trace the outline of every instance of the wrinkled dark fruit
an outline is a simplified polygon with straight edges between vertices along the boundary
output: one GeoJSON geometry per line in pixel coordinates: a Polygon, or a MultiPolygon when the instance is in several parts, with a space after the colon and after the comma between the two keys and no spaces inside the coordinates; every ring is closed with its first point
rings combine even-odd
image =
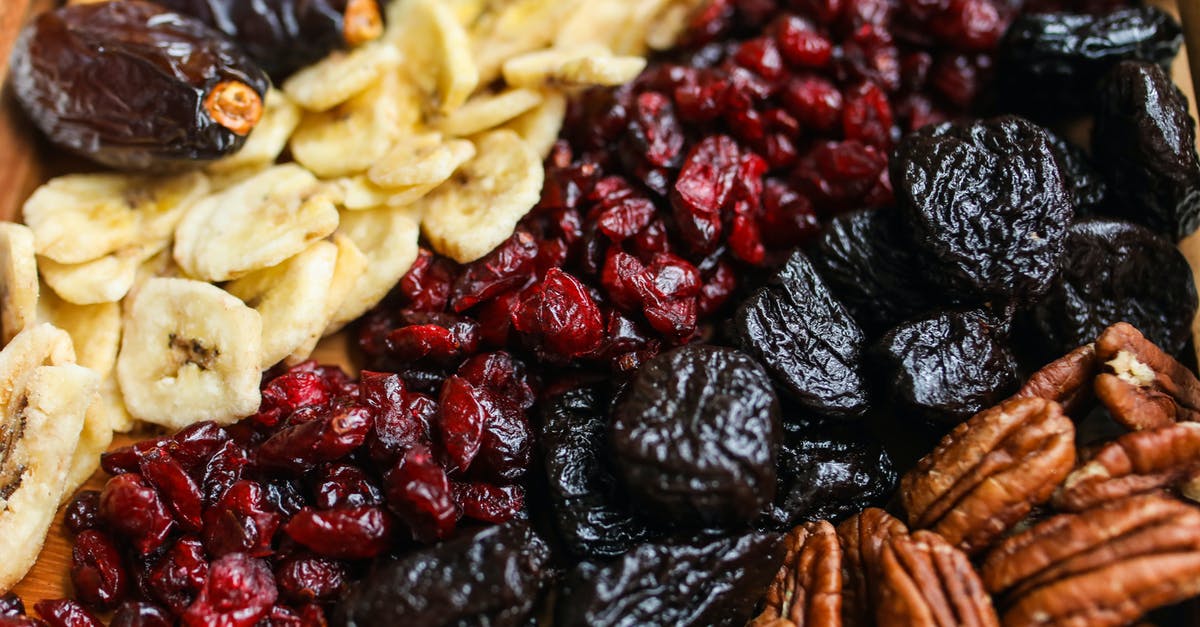
{"type": "Polygon", "coordinates": [[[1058,163],[1065,182],[1072,197],[1076,215],[1096,213],[1105,210],[1110,193],[1107,182],[1091,159],[1082,149],[1058,135],[1048,132],[1050,146],[1058,163]]]}
{"type": "Polygon", "coordinates": [[[99,515],[100,492],[95,490],[81,490],[72,498],[64,516],[64,521],[68,529],[73,533],[78,534],[88,529],[96,528],[100,523],[99,515]]]}
{"type": "Polygon", "coordinates": [[[151,3],[137,0],[76,5],[42,13],[22,31],[15,48],[10,72],[14,91],[28,115],[53,143],[108,166],[127,169],[161,169],[215,159],[238,150],[262,114],[269,79],[234,43],[194,18],[185,17],[151,3]]]}
{"type": "Polygon", "coordinates": [[[608,399],[601,386],[576,388],[564,392],[543,404],[540,439],[556,525],[569,550],[578,557],[589,558],[614,557],[662,533],[635,515],[607,460],[608,399]]]}
{"type": "Polygon", "coordinates": [[[1116,66],[1101,82],[1092,137],[1093,150],[1097,163],[1110,182],[1117,202],[1112,205],[1111,214],[1146,226],[1169,237],[1183,238],[1200,226],[1200,159],[1197,155],[1194,120],[1189,115],[1186,99],[1161,68],[1149,63],[1125,62],[1116,66]]]}
{"type": "Polygon", "coordinates": [[[639,509],[662,521],[687,526],[734,525],[752,520],[774,496],[776,477],[775,465],[781,433],[779,405],[765,370],[745,354],[726,348],[690,345],[664,353],[646,363],[618,401],[612,417],[609,438],[619,476],[639,509]]]}
{"type": "Polygon", "coordinates": [[[735,341],[740,348],[763,364],[782,389],[804,408],[818,415],[837,417],[852,417],[864,414],[869,404],[866,384],[861,372],[861,356],[865,341],[864,334],[845,307],[832,295],[808,258],[800,251],[794,253],[780,273],[739,307],[733,321],[735,341]]]}
{"type": "Polygon", "coordinates": [[[619,625],[706,626],[744,625],[752,615],[756,603],[775,574],[784,555],[783,545],[775,534],[750,534],[744,536],[692,544],[682,541],[659,544],[643,544],[606,566],[598,567],[585,563],[575,569],[567,583],[568,595],[557,602],[557,624],[569,627],[619,625]]]}
{"type": "Polygon", "coordinates": [[[1007,105],[1055,116],[1077,111],[1086,111],[1092,104],[1097,81],[1120,61],[1133,60],[1150,62],[1168,68],[1183,43],[1182,29],[1177,21],[1163,10],[1152,6],[1118,8],[1106,14],[1026,13],[1014,21],[998,51],[998,89],[1006,98],[1007,105]]]}
{"type": "Polygon", "coordinates": [[[1060,355],[1095,340],[1107,326],[1124,321],[1134,325],[1152,342],[1169,354],[1180,355],[1190,335],[1191,323],[1197,309],[1197,293],[1187,259],[1167,239],[1137,225],[1119,221],[1096,219],[1080,221],[1070,228],[1059,275],[1049,291],[1030,313],[1036,340],[1032,342],[1045,356],[1060,355]]]}
{"type": "Polygon", "coordinates": [[[900,325],[884,336],[872,350],[885,392],[900,413],[941,425],[951,426],[963,421],[980,411],[994,405],[1016,389],[1019,383],[1016,361],[1008,345],[1008,325],[986,310],[947,311],[900,325]]]}
{"type": "Polygon", "coordinates": [[[109,479],[101,493],[100,504],[100,514],[110,528],[132,542],[141,554],[146,555],[161,545],[176,524],[157,492],[138,475],[127,473],[109,479]]]}
{"type": "Polygon", "coordinates": [[[13,592],[8,592],[0,596],[0,617],[6,618],[20,616],[25,613],[25,606],[21,599],[13,592]]]}
{"type": "Polygon", "coordinates": [[[433,625],[484,624],[500,626],[525,625],[550,575],[550,547],[523,521],[512,521],[413,552],[380,567],[352,587],[348,595],[336,606],[331,624],[343,627],[364,627],[370,625],[433,625]]]}
{"type": "Polygon", "coordinates": [[[128,580],[117,545],[105,534],[92,530],[86,530],[77,537],[72,555],[70,575],[76,598],[85,605],[99,611],[111,610],[122,601],[127,592],[128,580]]]}
{"type": "Polygon", "coordinates": [[[300,603],[318,600],[330,600],[340,593],[346,583],[348,575],[347,569],[341,562],[319,557],[300,557],[285,561],[276,569],[276,578],[282,596],[289,601],[300,603]]]}
{"type": "Polygon", "coordinates": [[[217,624],[232,627],[250,627],[267,614],[277,597],[277,592],[272,574],[265,562],[235,552],[213,562],[204,585],[196,599],[181,615],[181,624],[186,627],[217,624]]]}
{"type": "Polygon", "coordinates": [[[1020,117],[1001,117],[988,120],[928,127],[904,138],[891,163],[891,176],[914,250],[929,272],[929,279],[962,302],[1000,300],[1029,301],[1045,292],[1054,276],[1068,225],[1073,215],[1072,202],[1045,131],[1020,117]]]}

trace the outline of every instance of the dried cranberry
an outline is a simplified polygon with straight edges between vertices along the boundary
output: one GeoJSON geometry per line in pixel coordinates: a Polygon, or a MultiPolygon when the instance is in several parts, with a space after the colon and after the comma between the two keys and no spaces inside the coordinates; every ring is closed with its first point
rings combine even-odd
{"type": "Polygon", "coordinates": [[[539,251],[537,239],[528,231],[519,228],[513,235],[486,256],[466,266],[453,285],[451,308],[457,312],[462,312],[501,293],[522,287],[533,277],[535,267],[534,263],[539,251]]]}
{"type": "Polygon", "coordinates": [[[26,616],[0,616],[0,627],[46,627],[47,623],[37,618],[26,616]]]}
{"type": "Polygon", "coordinates": [[[519,486],[497,486],[486,483],[453,483],[453,491],[455,500],[466,517],[485,522],[502,523],[512,519],[524,506],[524,490],[519,486]]]}
{"type": "Polygon", "coordinates": [[[76,597],[84,604],[99,611],[110,610],[123,600],[128,591],[127,576],[122,564],[119,550],[110,537],[102,532],[88,529],[82,532],[76,539],[72,554],[70,574],[76,597]]]}
{"type": "Polygon", "coordinates": [[[603,322],[597,305],[582,283],[575,277],[554,267],[521,303],[513,314],[512,321],[513,328],[524,336],[544,359],[555,362],[564,362],[589,354],[600,346],[603,340],[603,322]]]}
{"type": "Polygon", "coordinates": [[[744,41],[739,47],[734,58],[738,64],[755,72],[764,78],[772,80],[779,78],[784,72],[782,56],[775,40],[765,37],[760,37],[744,41]]]}
{"type": "Polygon", "coordinates": [[[483,389],[475,386],[462,377],[452,376],[445,381],[439,401],[439,410],[436,422],[442,444],[451,461],[459,471],[468,468],[479,451],[485,426],[497,411],[483,389]]]}
{"type": "Polygon", "coordinates": [[[418,446],[408,451],[396,466],[385,475],[384,488],[388,506],[399,518],[407,524],[415,539],[426,542],[447,538],[455,528],[459,515],[445,471],[434,460],[431,452],[424,447],[418,446]]]}
{"type": "Polygon", "coordinates": [[[683,237],[695,253],[711,253],[718,244],[722,231],[720,212],[733,188],[738,172],[739,150],[735,140],[725,135],[715,135],[703,139],[690,151],[676,180],[671,198],[675,219],[683,237]]]}
{"type": "Polygon", "coordinates": [[[656,254],[646,270],[630,279],[642,303],[642,312],[652,327],[672,340],[678,342],[684,341],[695,332],[697,321],[696,307],[701,285],[699,271],[687,261],[668,253],[656,254]]]}
{"type": "Polygon", "coordinates": [[[315,492],[315,505],[321,509],[329,509],[341,507],[375,506],[382,504],[382,496],[374,481],[360,468],[346,464],[331,464],[321,468],[317,474],[315,492]]]}
{"type": "Polygon", "coordinates": [[[14,592],[8,592],[0,595],[0,617],[4,618],[21,616],[25,614],[25,606],[21,599],[14,592]]]}
{"type": "Polygon", "coordinates": [[[250,627],[267,614],[277,597],[277,591],[272,573],[264,561],[235,553],[216,560],[211,566],[206,580],[197,598],[180,616],[181,624],[186,627],[202,627],[216,625],[224,627],[250,627]]]}
{"type": "Polygon", "coordinates": [[[203,467],[212,456],[230,437],[224,428],[211,421],[204,421],[187,426],[172,436],[166,448],[175,460],[189,473],[203,467]]]}
{"type": "Polygon", "coordinates": [[[154,450],[142,457],[139,464],[142,475],[161,495],[174,514],[176,520],[184,530],[197,531],[201,528],[202,495],[199,488],[180,463],[169,453],[164,450],[154,450]]]}
{"type": "Polygon", "coordinates": [[[62,599],[55,600],[45,600],[37,602],[34,607],[45,623],[51,627],[103,627],[103,624],[83,607],[74,601],[62,599]]]}
{"type": "Polygon", "coordinates": [[[499,351],[475,356],[460,366],[456,374],[474,385],[490,391],[519,409],[526,410],[533,406],[535,397],[529,382],[524,365],[507,352],[499,351]]]}
{"type": "Polygon", "coordinates": [[[470,468],[469,475],[500,481],[515,481],[524,476],[529,465],[533,442],[533,434],[525,415],[522,410],[487,392],[493,410],[482,432],[480,449],[470,468]]]}
{"type": "Polygon", "coordinates": [[[678,159],[684,145],[683,131],[676,117],[672,101],[663,94],[655,92],[646,92],[636,96],[629,120],[624,142],[620,149],[621,155],[636,166],[644,163],[654,167],[673,167],[678,165],[678,159]]]}
{"type": "Polygon", "coordinates": [[[393,523],[390,515],[380,507],[365,506],[361,507],[346,507],[320,511],[306,508],[294,515],[283,528],[289,537],[318,555],[338,559],[367,559],[377,556],[389,548],[393,534],[393,523]]]}
{"type": "Polygon", "coordinates": [[[235,441],[226,441],[209,460],[204,470],[201,485],[204,505],[211,505],[218,501],[233,483],[241,479],[244,469],[248,465],[249,461],[244,448],[235,441]]]}
{"type": "Polygon", "coordinates": [[[318,373],[292,370],[271,380],[262,389],[262,403],[259,411],[251,417],[252,421],[267,427],[273,427],[293,412],[302,407],[320,406],[330,401],[330,391],[325,380],[318,373]]]}
{"type": "Polygon", "coordinates": [[[381,463],[390,463],[412,446],[429,443],[430,431],[437,408],[436,402],[431,398],[417,392],[408,391],[402,378],[398,375],[364,371],[362,375],[361,389],[362,399],[373,412],[372,426],[368,438],[368,448],[373,459],[381,463]]]}
{"type": "Polygon", "coordinates": [[[878,86],[870,82],[864,82],[846,92],[842,123],[844,137],[884,149],[889,148],[893,140],[893,116],[887,96],[878,86]]]}
{"type": "Polygon", "coordinates": [[[251,481],[241,480],[232,484],[218,501],[204,513],[203,522],[204,547],[215,557],[237,552],[244,553],[254,557],[264,557],[272,554],[272,540],[280,522],[280,517],[265,499],[263,486],[251,481]]]}
{"type": "Polygon", "coordinates": [[[321,462],[340,459],[363,444],[372,425],[371,412],[367,407],[355,403],[331,408],[320,413],[313,419],[283,428],[262,443],[257,453],[257,461],[266,466],[299,473],[305,472],[321,462]]]}
{"type": "Polygon", "coordinates": [[[126,473],[109,478],[101,493],[99,508],[100,516],[112,530],[132,541],[138,552],[144,555],[161,546],[176,524],[155,489],[147,485],[141,476],[133,473],[126,473]]]}
{"type": "Polygon", "coordinates": [[[279,589],[284,598],[292,602],[301,603],[323,600],[330,600],[336,597],[347,583],[348,571],[343,563],[322,557],[304,556],[285,560],[277,567],[276,576],[279,589]]]}
{"type": "Polygon", "coordinates": [[[404,297],[406,307],[416,311],[434,312],[443,310],[450,298],[452,286],[455,282],[456,271],[453,262],[444,257],[436,256],[426,248],[421,248],[416,261],[398,284],[396,291],[404,297]]]}
{"type": "MultiPolygon", "coordinates": [[[[73,498],[66,509],[64,520],[67,527],[72,533],[78,534],[86,530],[98,527],[100,523],[99,514],[100,492],[96,490],[81,490],[73,498]]],[[[0,615],[4,615],[2,609],[0,609],[0,615]]]]}
{"type": "Polygon", "coordinates": [[[170,614],[162,608],[154,604],[143,602],[126,602],[116,609],[109,627],[172,627],[174,622],[170,614]]]}
{"type": "Polygon", "coordinates": [[[785,86],[781,97],[784,105],[803,127],[819,132],[827,132],[833,130],[841,123],[843,103],[842,93],[834,84],[825,78],[814,76],[803,76],[789,81],[785,86]]]}
{"type": "Polygon", "coordinates": [[[133,444],[110,451],[101,454],[101,466],[104,471],[111,475],[140,472],[139,461],[144,455],[150,451],[166,446],[169,441],[167,437],[160,437],[140,441],[133,444]]]}
{"type": "Polygon", "coordinates": [[[291,516],[304,507],[310,504],[300,479],[275,477],[261,482],[264,498],[272,507],[286,518],[291,516]]]}
{"type": "Polygon", "coordinates": [[[209,566],[202,543],[196,538],[184,537],[175,542],[162,556],[147,569],[146,584],[155,599],[177,613],[182,612],[196,597],[204,585],[209,572],[209,566]]]}
{"type": "Polygon", "coordinates": [[[809,21],[797,16],[789,15],[780,19],[775,26],[775,35],[780,50],[789,63],[799,67],[822,68],[828,65],[833,55],[833,43],[809,21]]]}

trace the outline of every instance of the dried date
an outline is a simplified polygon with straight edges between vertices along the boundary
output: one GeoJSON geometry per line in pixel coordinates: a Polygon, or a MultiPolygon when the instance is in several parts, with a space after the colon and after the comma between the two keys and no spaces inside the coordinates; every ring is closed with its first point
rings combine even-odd
{"type": "Polygon", "coordinates": [[[1109,197],[1109,187],[1104,177],[1082,148],[1053,133],[1048,133],[1051,148],[1072,198],[1076,215],[1095,213],[1103,209],[1109,197]]]}

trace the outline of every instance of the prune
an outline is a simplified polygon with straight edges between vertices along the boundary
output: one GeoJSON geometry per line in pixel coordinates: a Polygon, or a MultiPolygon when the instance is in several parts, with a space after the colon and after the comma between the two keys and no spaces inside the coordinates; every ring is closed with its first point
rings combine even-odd
{"type": "Polygon", "coordinates": [[[641,545],[610,564],[599,568],[585,564],[575,570],[567,583],[568,594],[557,603],[558,613],[556,624],[566,626],[719,626],[745,625],[783,558],[783,545],[776,534],[750,534],[739,537],[713,540],[694,544],[679,542],[641,545]]]}
{"type": "Polygon", "coordinates": [[[383,23],[380,8],[376,0],[259,0],[252,2],[241,0],[154,0],[174,11],[195,17],[234,40],[267,71],[274,80],[280,81],[294,71],[318,60],[333,50],[363,43],[378,38],[383,32],[383,23]]]}
{"type": "Polygon", "coordinates": [[[1060,136],[1047,132],[1050,146],[1058,162],[1060,170],[1072,198],[1076,214],[1089,214],[1102,210],[1109,195],[1109,190],[1106,180],[1083,150],[1060,136]]]}
{"type": "Polygon", "coordinates": [[[832,295],[808,258],[798,250],[774,278],[739,307],[733,318],[733,332],[737,346],[763,363],[782,388],[803,407],[821,415],[841,417],[856,416],[866,412],[869,396],[859,367],[865,336],[846,308],[832,295]]]}
{"type": "Polygon", "coordinates": [[[1097,81],[1116,64],[1125,60],[1140,60],[1168,66],[1183,42],[1181,27],[1172,16],[1153,6],[1119,8],[1104,15],[1057,13],[1026,13],[1014,21],[999,49],[998,68],[999,92],[1013,99],[1019,108],[1058,114],[1087,108],[1090,104],[1097,81]]]}
{"type": "Polygon", "coordinates": [[[746,355],[730,348],[690,345],[664,353],[645,363],[615,406],[609,436],[618,471],[630,496],[646,513],[663,522],[689,526],[737,525],[753,519],[774,496],[777,454],[781,432],[779,405],[765,370],[746,355]]]}
{"type": "Polygon", "coordinates": [[[931,282],[951,292],[963,301],[1000,299],[1027,300],[1044,293],[1054,276],[1066,229],[1073,215],[1072,201],[1044,130],[1022,118],[1008,116],[979,121],[942,124],[917,131],[904,139],[891,162],[891,177],[913,246],[928,271],[931,282]]]}
{"type": "Polygon", "coordinates": [[[1048,293],[1032,310],[1030,318],[1045,356],[1060,355],[1095,340],[1103,330],[1112,324],[1123,321],[1133,324],[1152,342],[1171,354],[1179,354],[1186,344],[1197,305],[1197,292],[1187,260],[1170,242],[1143,227],[1120,221],[1093,219],[1078,222],[1070,228],[1059,275],[1048,293]]]}
{"type": "Polygon", "coordinates": [[[1116,216],[1142,224],[1158,232],[1181,238],[1193,232],[1200,222],[1200,159],[1197,155],[1194,123],[1189,114],[1185,97],[1158,66],[1146,63],[1126,62],[1120,64],[1102,80],[1099,90],[1098,104],[1092,138],[1094,155],[1103,172],[1108,178],[1119,203],[1115,203],[1116,216]]]}
{"type": "Polygon", "coordinates": [[[883,337],[874,349],[887,392],[899,410],[938,424],[954,425],[999,402],[1019,385],[1015,359],[1007,344],[1008,325],[987,310],[973,309],[962,311],[946,311],[898,326],[883,337]]]}
{"type": "Polygon", "coordinates": [[[607,400],[601,387],[581,387],[566,391],[543,405],[541,443],[543,449],[550,496],[558,529],[570,551],[577,556],[595,558],[616,556],[658,535],[654,529],[635,515],[624,498],[606,461],[606,441],[608,422],[606,411],[607,400]]]}
{"type": "Polygon", "coordinates": [[[12,64],[12,89],[28,115],[54,143],[108,166],[127,169],[169,168],[217,158],[238,150],[263,113],[263,98],[269,85],[266,74],[235,44],[197,20],[147,2],[133,0],[67,6],[42,13],[23,30],[14,49],[12,64]]]}
{"type": "Polygon", "coordinates": [[[549,577],[550,548],[524,521],[513,521],[410,553],[397,560],[380,566],[353,587],[348,595],[334,610],[331,624],[348,627],[375,625],[464,625],[469,624],[503,626],[524,625],[538,599],[540,590],[549,577]]]}
{"type": "Polygon", "coordinates": [[[811,260],[818,273],[866,334],[876,337],[897,324],[937,305],[932,290],[925,284],[903,237],[895,213],[888,210],[863,210],[840,215],[830,221],[812,252],[811,260]]]}

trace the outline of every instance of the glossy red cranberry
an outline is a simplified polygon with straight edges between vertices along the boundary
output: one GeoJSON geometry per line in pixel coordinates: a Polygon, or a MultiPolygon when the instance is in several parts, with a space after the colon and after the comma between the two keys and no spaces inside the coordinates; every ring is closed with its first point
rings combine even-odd
{"type": "Polygon", "coordinates": [[[783,58],[776,40],[766,37],[759,37],[742,42],[734,56],[735,61],[741,66],[751,70],[764,78],[771,80],[779,78],[784,73],[783,58]]]}
{"type": "Polygon", "coordinates": [[[437,410],[437,404],[433,399],[420,393],[407,390],[404,381],[399,375],[364,371],[361,384],[362,399],[373,412],[372,425],[367,440],[368,449],[373,459],[382,464],[388,465],[410,448],[419,444],[428,445],[430,441],[430,432],[437,410]]]}
{"type": "Polygon", "coordinates": [[[586,355],[599,348],[603,340],[603,321],[596,303],[583,284],[575,277],[554,267],[522,302],[512,316],[513,328],[535,347],[539,355],[549,361],[564,362],[586,355]]]}
{"type": "Polygon", "coordinates": [[[21,616],[24,615],[26,610],[23,602],[14,592],[8,592],[0,595],[0,616],[5,618],[21,616]]]}
{"type": "Polygon", "coordinates": [[[812,200],[814,206],[833,212],[856,208],[885,206],[893,202],[887,170],[887,156],[885,152],[857,141],[825,142],[813,147],[802,159],[792,174],[792,181],[802,193],[812,200]]]}
{"type": "Polygon", "coordinates": [[[40,619],[29,616],[0,616],[0,627],[47,627],[47,623],[40,619]]]}
{"type": "Polygon", "coordinates": [[[676,116],[673,103],[666,95],[651,91],[636,95],[634,100],[627,127],[620,150],[623,159],[635,166],[643,164],[653,167],[671,167],[677,165],[684,145],[683,130],[676,116]]]}
{"type": "Polygon", "coordinates": [[[303,556],[285,560],[276,568],[276,579],[283,598],[294,603],[304,603],[321,600],[332,600],[339,594],[346,584],[348,575],[345,565],[335,560],[313,556],[303,556]]]}
{"type": "Polygon", "coordinates": [[[258,623],[257,627],[325,627],[327,623],[323,610],[315,604],[307,604],[297,609],[285,606],[277,605],[258,623]]]}
{"type": "Polygon", "coordinates": [[[453,262],[444,257],[436,256],[427,249],[421,247],[416,261],[397,286],[397,292],[403,297],[406,307],[416,311],[436,312],[444,310],[450,298],[457,271],[453,262]]]}
{"type": "Polygon", "coordinates": [[[290,371],[271,380],[262,389],[262,403],[259,411],[251,417],[252,421],[267,427],[273,427],[293,412],[302,407],[322,406],[330,400],[331,392],[325,380],[316,372],[290,371]]]}
{"type": "Polygon", "coordinates": [[[849,90],[845,96],[842,124],[844,137],[886,150],[892,145],[894,135],[892,110],[887,95],[876,84],[869,82],[864,82],[849,90]]]}
{"type": "Polygon", "coordinates": [[[811,21],[794,15],[788,15],[781,18],[775,25],[775,37],[783,57],[794,66],[808,68],[824,68],[831,62],[834,45],[811,21]]]}
{"type": "Polygon", "coordinates": [[[740,154],[736,141],[722,134],[703,138],[689,153],[675,183],[671,201],[677,225],[683,238],[695,253],[711,253],[718,244],[722,234],[721,210],[725,205],[738,175],[740,154]]]}
{"type": "Polygon", "coordinates": [[[503,243],[484,257],[466,266],[453,285],[451,307],[455,312],[462,312],[503,292],[521,288],[532,279],[539,250],[538,241],[530,231],[519,229],[503,243]]]}
{"type": "Polygon", "coordinates": [[[174,514],[175,519],[185,531],[198,531],[201,527],[202,495],[200,489],[178,461],[165,450],[155,450],[148,453],[140,459],[139,464],[143,478],[158,491],[164,501],[174,514]]]}
{"type": "Polygon", "coordinates": [[[212,456],[230,437],[226,429],[210,421],[204,421],[187,426],[176,433],[167,444],[167,450],[170,454],[187,472],[191,473],[203,467],[212,456]]]}
{"type": "Polygon", "coordinates": [[[519,480],[525,475],[529,466],[533,444],[533,432],[522,410],[492,393],[487,392],[491,414],[483,429],[480,450],[468,470],[471,476],[493,481],[508,482],[519,480]]]}
{"type": "Polygon", "coordinates": [[[438,404],[439,408],[436,420],[442,446],[456,469],[461,470],[467,469],[478,453],[482,442],[484,427],[499,410],[493,406],[491,399],[482,388],[473,385],[462,377],[452,376],[444,382],[438,404]]]}
{"type": "Polygon", "coordinates": [[[273,576],[265,561],[234,552],[213,562],[209,570],[208,576],[196,599],[180,616],[181,624],[187,627],[200,627],[216,625],[231,627],[250,627],[266,616],[276,600],[278,595],[273,576]]]}
{"type": "Polygon", "coordinates": [[[263,487],[257,482],[241,480],[232,484],[218,501],[204,513],[204,546],[212,556],[217,557],[231,553],[245,553],[254,557],[266,557],[273,552],[272,541],[280,522],[280,516],[266,500],[263,487]]]}
{"type": "Polygon", "coordinates": [[[76,598],[82,603],[98,611],[111,610],[124,599],[128,591],[128,577],[122,564],[120,552],[111,538],[105,533],[90,529],[84,531],[77,537],[73,548],[70,575],[76,598]]]}
{"type": "Polygon", "coordinates": [[[282,428],[261,444],[257,454],[257,461],[264,466],[300,473],[315,467],[318,463],[340,459],[363,444],[372,425],[371,412],[366,406],[355,404],[346,404],[318,412],[309,420],[282,428]]]}
{"type": "MultiPolygon", "coordinates": [[[[73,497],[66,510],[64,517],[64,521],[68,529],[73,533],[78,534],[85,530],[96,528],[100,525],[99,514],[100,492],[96,490],[81,490],[73,497]]],[[[2,609],[0,609],[0,615],[4,615],[2,609]]]]}
{"type": "Polygon", "coordinates": [[[359,467],[346,464],[329,464],[318,470],[314,488],[316,507],[320,509],[330,509],[342,507],[377,506],[382,504],[382,496],[380,490],[373,480],[359,467]]]}
{"type": "Polygon", "coordinates": [[[499,351],[477,355],[463,363],[457,371],[458,375],[475,386],[482,387],[521,410],[526,410],[533,406],[535,399],[534,393],[529,381],[524,364],[505,351],[499,351]]]}
{"type": "Polygon", "coordinates": [[[466,517],[489,523],[502,523],[512,519],[524,506],[524,490],[519,486],[498,486],[486,483],[453,483],[453,491],[455,500],[466,517]]]}
{"type": "Polygon", "coordinates": [[[384,478],[384,491],[388,506],[408,527],[415,539],[424,542],[430,542],[448,537],[455,528],[459,515],[445,471],[436,462],[428,449],[418,446],[408,451],[395,467],[388,471],[384,478]]]}
{"type": "Polygon", "coordinates": [[[283,528],[289,537],[315,554],[336,559],[369,559],[381,554],[391,546],[393,537],[393,524],[390,514],[380,507],[366,506],[362,507],[347,507],[320,511],[306,508],[294,515],[283,528]]]}
{"type": "Polygon", "coordinates": [[[204,504],[209,506],[217,502],[224,494],[227,489],[241,478],[245,468],[250,463],[244,448],[236,442],[227,440],[210,459],[204,469],[201,484],[202,495],[204,504]]]}
{"type": "Polygon", "coordinates": [[[1006,29],[1010,20],[1004,13],[994,0],[949,0],[946,10],[940,12],[930,20],[929,27],[942,41],[959,50],[974,51],[986,51],[994,48],[1006,29]]]}
{"type": "Polygon", "coordinates": [[[41,617],[42,621],[50,627],[104,627],[102,623],[84,607],[72,600],[59,599],[38,601],[35,605],[35,609],[41,617]]]}
{"type": "Polygon", "coordinates": [[[478,324],[473,320],[442,314],[424,314],[440,318],[433,321],[402,326],[390,332],[384,340],[389,357],[399,363],[415,366],[445,367],[456,364],[477,350],[480,338],[478,324]]]}
{"type": "Polygon", "coordinates": [[[144,602],[126,602],[116,609],[109,627],[171,627],[175,624],[172,616],[160,606],[144,602]]]}
{"type": "Polygon", "coordinates": [[[161,546],[175,526],[175,522],[156,490],[147,484],[139,474],[127,473],[110,478],[101,493],[99,508],[100,516],[112,530],[131,541],[138,552],[144,555],[161,546]]]}
{"type": "Polygon", "coordinates": [[[146,584],[155,599],[176,613],[182,612],[194,600],[206,581],[210,569],[202,543],[197,538],[185,537],[177,541],[146,570],[146,584]]]}
{"type": "Polygon", "coordinates": [[[111,475],[140,472],[139,461],[149,451],[167,446],[170,441],[166,436],[144,440],[101,454],[101,466],[104,471],[111,475]]]}

